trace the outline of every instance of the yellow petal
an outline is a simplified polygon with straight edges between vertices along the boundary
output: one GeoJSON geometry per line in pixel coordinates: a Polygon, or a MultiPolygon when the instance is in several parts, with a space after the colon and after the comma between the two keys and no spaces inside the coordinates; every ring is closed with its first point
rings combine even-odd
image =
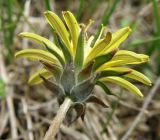
{"type": "Polygon", "coordinates": [[[101,28],[98,36],[96,40],[94,45],[95,45],[99,42],[101,37],[103,33],[105,28],[107,28],[102,24],[101,23],[101,28]]]}
{"type": "Polygon", "coordinates": [[[77,44],[80,31],[80,28],[77,22],[77,21],[72,13],[68,11],[63,11],[65,12],[62,12],[63,17],[67,25],[71,35],[71,38],[73,42],[73,50],[75,54],[77,44]]]}
{"type": "Polygon", "coordinates": [[[143,63],[149,60],[149,57],[146,55],[141,54],[137,54],[131,51],[123,50],[119,50],[112,59],[112,61],[119,60],[124,60],[126,64],[138,64],[143,63]]]}
{"type": "Polygon", "coordinates": [[[99,56],[99,55],[108,44],[110,43],[111,39],[111,34],[112,33],[108,32],[105,38],[98,42],[91,50],[89,54],[86,59],[84,64],[86,65],[87,64],[95,58],[99,56]]]}
{"type": "Polygon", "coordinates": [[[114,61],[110,61],[106,63],[105,63],[99,67],[96,71],[97,72],[99,72],[105,70],[107,68],[115,66],[118,66],[125,63],[125,61],[123,60],[116,60],[114,61]]]}
{"type": "Polygon", "coordinates": [[[41,60],[48,63],[59,65],[58,60],[55,58],[57,57],[55,57],[50,53],[46,51],[38,49],[25,49],[23,50],[22,50],[16,53],[16,55],[15,55],[17,58],[22,57],[26,57],[32,60],[41,60]]]}
{"type": "Polygon", "coordinates": [[[46,47],[46,44],[48,48],[49,47],[52,51],[56,53],[55,57],[56,56],[59,60],[60,58],[64,63],[65,61],[64,56],[62,51],[53,43],[49,40],[43,37],[36,34],[27,32],[22,32],[24,33],[20,33],[19,36],[22,37],[28,38],[46,47]]]}
{"type": "Polygon", "coordinates": [[[94,38],[94,36],[93,36],[89,37],[89,39],[85,42],[84,51],[84,59],[86,59],[86,58],[90,52],[92,48],[90,47],[92,42],[94,38]]]}
{"type": "Polygon", "coordinates": [[[70,42],[69,37],[69,35],[65,26],[60,18],[54,13],[50,11],[48,11],[44,13],[45,16],[48,22],[55,30],[61,38],[63,42],[69,51],[72,56],[73,54],[73,49],[70,42]]]}
{"type": "Polygon", "coordinates": [[[105,82],[111,82],[121,86],[126,89],[138,96],[143,97],[143,95],[139,89],[135,86],[126,80],[122,78],[114,76],[110,76],[110,77],[101,78],[100,81],[105,82]]]}
{"type": "Polygon", "coordinates": [[[120,44],[125,40],[126,40],[126,39],[131,31],[132,30],[128,27],[124,27],[126,28],[123,28],[117,31],[117,32],[112,35],[112,39],[109,45],[105,48],[101,54],[105,54],[113,50],[118,47],[119,47],[120,44]]]}
{"type": "Polygon", "coordinates": [[[147,55],[141,54],[137,54],[131,51],[121,50],[119,50],[113,57],[111,60],[111,61],[105,63],[96,70],[97,72],[102,71],[107,68],[110,67],[123,65],[134,64],[139,64],[144,63],[149,60],[149,57],[147,55]]]}
{"type": "Polygon", "coordinates": [[[28,38],[34,41],[35,41],[40,44],[44,46],[44,43],[51,49],[54,51],[64,60],[64,56],[61,50],[53,43],[49,40],[39,35],[33,33],[27,32],[23,32],[18,35],[21,37],[23,37],[28,38]]]}
{"type": "Polygon", "coordinates": [[[150,86],[151,85],[151,81],[147,78],[149,77],[147,77],[143,74],[133,69],[125,67],[113,67],[111,68],[106,68],[105,71],[110,70],[118,72],[124,72],[131,71],[129,73],[124,75],[123,77],[125,77],[133,79],[138,81],[142,83],[150,86]]]}
{"type": "Polygon", "coordinates": [[[28,81],[30,85],[34,85],[41,84],[43,81],[41,77],[40,76],[40,75],[44,77],[46,78],[44,79],[48,79],[54,76],[53,75],[50,71],[49,71],[45,69],[40,69],[42,70],[39,70],[30,76],[29,81],[28,81]]]}

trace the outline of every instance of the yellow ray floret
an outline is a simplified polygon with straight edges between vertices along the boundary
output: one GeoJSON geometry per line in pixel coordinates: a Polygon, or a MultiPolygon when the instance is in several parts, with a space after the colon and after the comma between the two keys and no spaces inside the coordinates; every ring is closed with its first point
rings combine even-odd
{"type": "Polygon", "coordinates": [[[139,64],[149,61],[149,56],[142,54],[138,54],[131,51],[123,50],[119,50],[112,59],[112,61],[119,60],[125,60],[126,62],[126,64],[139,64]]]}
{"type": "MultiPolygon", "coordinates": [[[[147,85],[151,85],[151,81],[143,74],[133,69],[126,67],[122,67],[127,65],[140,64],[149,61],[149,56],[142,54],[138,54],[131,51],[123,50],[118,49],[119,45],[125,41],[132,30],[128,27],[123,28],[113,33],[109,32],[102,38],[105,27],[101,24],[101,28],[96,36],[88,36],[87,31],[89,27],[93,21],[90,20],[88,26],[80,26],[74,16],[70,11],[61,12],[65,23],[60,19],[58,15],[50,11],[46,11],[44,14],[48,22],[52,27],[56,34],[56,39],[55,39],[57,46],[51,41],[45,38],[34,33],[24,32],[18,35],[22,37],[28,38],[44,46],[46,50],[34,49],[27,49],[17,52],[15,56],[18,57],[26,57],[32,60],[37,60],[41,62],[44,66],[44,68],[38,71],[29,78],[29,84],[33,85],[38,84],[43,82],[41,75],[46,79],[50,79],[53,75],[55,82],[56,80],[59,84],[64,83],[61,81],[66,75],[62,73],[66,72],[68,76],[71,70],[72,75],[76,80],[76,82],[79,82],[79,75],[83,77],[89,77],[95,75],[97,75],[99,82],[109,82],[114,83],[123,87],[138,96],[143,97],[143,95],[139,89],[127,80],[132,79],[147,85]]],[[[65,90],[65,84],[63,85],[65,90]]],[[[74,83],[73,81],[73,86],[75,86],[74,83]]],[[[68,94],[68,88],[67,91],[68,94]]]]}
{"type": "Polygon", "coordinates": [[[48,22],[53,28],[61,38],[63,42],[67,48],[71,55],[72,53],[73,55],[73,48],[71,44],[69,39],[69,35],[67,30],[61,19],[54,13],[50,11],[48,11],[44,13],[46,18],[48,22]]]}
{"type": "Polygon", "coordinates": [[[106,37],[97,43],[91,50],[85,61],[84,65],[88,64],[90,61],[99,56],[99,55],[108,44],[110,43],[111,39],[111,34],[109,31],[106,35],[106,37]]]}
{"type": "Polygon", "coordinates": [[[144,84],[151,86],[151,81],[148,79],[150,78],[148,78],[143,74],[133,69],[125,67],[113,67],[111,68],[107,68],[103,71],[110,71],[121,72],[125,72],[129,71],[129,73],[125,74],[124,77],[130,78],[138,81],[144,84]]]}
{"type": "Polygon", "coordinates": [[[49,52],[38,49],[27,49],[17,52],[15,56],[18,58],[21,57],[26,57],[31,59],[32,60],[39,60],[43,61],[47,63],[55,64],[59,66],[60,66],[60,65],[57,59],[55,58],[57,57],[55,57],[50,53],[49,52]]]}
{"type": "Polygon", "coordinates": [[[114,33],[113,33],[111,42],[110,43],[108,46],[106,46],[102,53],[102,54],[106,54],[113,50],[114,49],[118,47],[119,47],[119,45],[123,42],[125,41],[123,40],[127,40],[126,39],[130,33],[131,31],[132,30],[128,27],[124,27],[126,28],[123,28],[114,33]]]}
{"type": "Polygon", "coordinates": [[[46,78],[44,79],[48,79],[54,76],[53,75],[50,71],[49,71],[45,69],[41,69],[39,70],[30,76],[28,83],[31,85],[35,85],[40,84],[44,81],[43,80],[40,76],[42,76],[46,78]]]}
{"type": "Polygon", "coordinates": [[[100,40],[106,27],[106,25],[105,27],[102,23],[101,26],[101,28],[98,36],[96,40],[94,45],[96,45],[100,40]]]}
{"type": "Polygon", "coordinates": [[[90,36],[88,40],[85,40],[84,46],[85,44],[84,49],[84,61],[90,52],[92,48],[90,47],[93,40],[94,40],[94,36],[90,36]]]}
{"type": "Polygon", "coordinates": [[[28,38],[40,44],[41,45],[45,46],[45,44],[51,49],[55,52],[64,60],[64,56],[61,50],[53,43],[49,40],[41,36],[34,33],[27,32],[23,32],[18,35],[21,37],[23,37],[28,38]]]}
{"type": "Polygon", "coordinates": [[[70,32],[73,43],[73,49],[75,55],[75,53],[77,44],[80,31],[80,28],[77,22],[77,21],[72,13],[68,11],[64,11],[66,12],[62,12],[63,17],[65,21],[70,32]]]}
{"type": "Polygon", "coordinates": [[[101,78],[100,81],[107,82],[115,83],[115,84],[119,85],[133,93],[138,96],[143,97],[143,95],[139,89],[135,86],[126,80],[122,78],[114,76],[110,76],[110,77],[101,78]]]}
{"type": "Polygon", "coordinates": [[[137,54],[133,52],[124,50],[119,50],[111,60],[111,61],[105,63],[96,70],[97,72],[99,71],[103,71],[105,69],[109,67],[113,67],[118,66],[130,64],[139,64],[144,63],[148,61],[149,61],[149,57],[146,55],[141,54],[137,54]]]}

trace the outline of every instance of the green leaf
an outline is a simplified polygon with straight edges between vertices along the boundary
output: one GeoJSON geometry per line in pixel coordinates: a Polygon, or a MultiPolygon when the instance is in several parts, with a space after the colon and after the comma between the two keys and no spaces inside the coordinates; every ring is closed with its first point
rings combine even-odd
{"type": "Polygon", "coordinates": [[[6,86],[3,80],[0,78],[0,98],[1,98],[5,97],[6,93],[5,95],[5,86],[6,86]]]}
{"type": "Polygon", "coordinates": [[[112,1],[108,1],[110,2],[109,6],[107,6],[103,14],[101,23],[104,23],[102,24],[107,25],[109,23],[110,19],[110,18],[113,14],[116,9],[116,7],[117,7],[119,2],[121,1],[119,0],[116,0],[112,1]],[[110,4],[111,4],[111,5],[110,6],[110,4]]]}
{"type": "Polygon", "coordinates": [[[85,0],[80,0],[80,2],[77,10],[76,17],[77,20],[80,21],[83,11],[85,4],[85,0]]]}
{"type": "Polygon", "coordinates": [[[78,39],[78,43],[77,44],[75,58],[74,62],[75,68],[76,73],[79,72],[79,71],[82,67],[83,66],[84,54],[84,33],[83,29],[82,29],[78,39]]]}

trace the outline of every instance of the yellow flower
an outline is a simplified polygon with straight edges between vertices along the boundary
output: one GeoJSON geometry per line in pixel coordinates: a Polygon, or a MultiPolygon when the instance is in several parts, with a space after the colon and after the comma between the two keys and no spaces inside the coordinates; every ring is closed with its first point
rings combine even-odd
{"type": "Polygon", "coordinates": [[[43,37],[33,33],[25,32],[18,34],[22,37],[28,38],[44,46],[44,50],[38,49],[27,49],[20,51],[16,53],[16,57],[26,57],[32,60],[37,60],[43,64],[44,68],[38,71],[30,77],[29,82],[32,86],[43,82],[46,87],[51,90],[56,94],[57,94],[59,103],[61,104],[66,96],[72,99],[72,101],[82,106],[83,110],[79,116],[80,116],[84,113],[84,109],[85,103],[90,101],[100,103],[98,104],[104,105],[104,103],[92,94],[93,89],[96,84],[100,86],[108,93],[107,82],[114,83],[121,86],[126,89],[138,96],[143,97],[143,95],[139,89],[134,85],[127,80],[130,79],[136,80],[142,83],[147,85],[151,85],[151,81],[147,77],[141,73],[126,66],[131,65],[144,63],[148,61],[149,57],[143,54],[138,54],[131,51],[123,50],[118,49],[119,45],[127,38],[131,31],[132,30],[128,27],[123,28],[114,33],[109,32],[103,37],[103,32],[105,28],[103,24],[100,32],[98,36],[92,36],[88,37],[87,32],[88,27],[80,26],[77,22],[74,16],[71,12],[67,11],[62,12],[65,24],[61,20],[56,14],[50,11],[46,11],[44,14],[48,22],[54,30],[56,34],[54,37],[57,39],[57,43],[55,44],[51,41],[43,37]],[[68,26],[66,28],[65,23],[68,26]]]}

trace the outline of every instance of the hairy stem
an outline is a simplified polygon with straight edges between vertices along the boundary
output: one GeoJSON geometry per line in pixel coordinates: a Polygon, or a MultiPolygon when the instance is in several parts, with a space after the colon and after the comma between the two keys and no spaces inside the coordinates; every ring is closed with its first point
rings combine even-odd
{"type": "Polygon", "coordinates": [[[44,137],[44,140],[54,140],[56,135],[58,132],[60,128],[60,126],[62,123],[66,115],[66,114],[72,103],[71,99],[69,98],[65,98],[64,102],[63,103],[60,107],[57,113],[57,114],[53,120],[49,128],[44,137]]]}

